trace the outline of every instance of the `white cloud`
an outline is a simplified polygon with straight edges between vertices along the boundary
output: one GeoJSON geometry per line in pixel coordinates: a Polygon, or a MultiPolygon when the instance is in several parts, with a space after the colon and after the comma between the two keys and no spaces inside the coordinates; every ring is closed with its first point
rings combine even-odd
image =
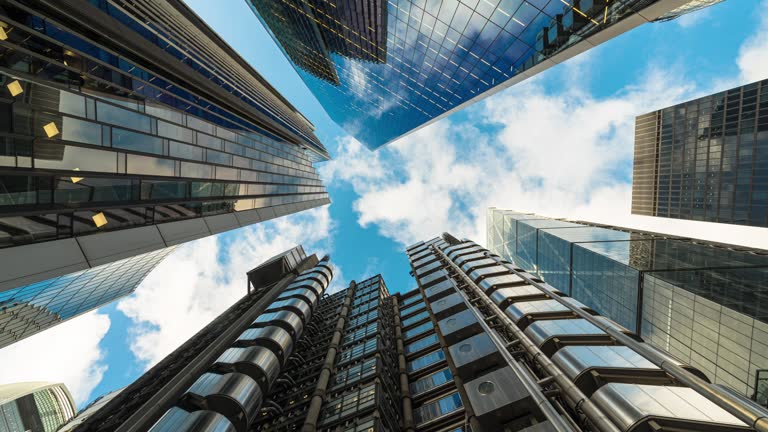
{"type": "MultiPolygon", "coordinates": [[[[134,294],[118,303],[118,308],[136,323],[131,330],[130,347],[135,356],[149,368],[167,355],[247,293],[245,273],[269,258],[301,243],[308,254],[317,253],[320,259],[329,251],[328,235],[333,227],[327,207],[311,210],[239,230],[228,234],[205,238],[182,246],[143,281],[134,294]]],[[[332,290],[343,285],[343,277],[338,266],[334,266],[335,274],[332,290]]]]}
{"type": "MultiPolygon", "coordinates": [[[[627,72],[625,89],[607,97],[595,97],[580,86],[569,85],[576,68],[582,81],[589,80],[588,66],[582,62],[569,62],[485,100],[464,112],[471,120],[457,122],[449,118],[418,131],[374,153],[360,153],[360,144],[351,139],[340,140],[336,167],[376,167],[367,177],[364,169],[354,168],[351,175],[340,168],[328,171],[333,180],[348,182],[361,197],[353,203],[361,226],[375,225],[382,234],[405,245],[449,231],[458,236],[485,241],[485,210],[490,206],[535,212],[551,216],[589,220],[722,242],[764,247],[768,242],[768,230],[757,228],[636,216],[630,215],[631,192],[630,187],[634,138],[634,119],[638,115],[709,93],[713,85],[694,85],[682,65],[667,67],[649,66],[643,71],[627,72]]],[[[741,58],[751,58],[764,41],[768,20],[764,19],[761,28],[743,45],[741,58]]],[[[603,55],[609,55],[604,47],[599,47],[603,55]]]]}
{"type": "Polygon", "coordinates": [[[755,34],[751,37],[742,45],[737,59],[737,63],[741,72],[741,81],[744,83],[750,83],[768,78],[768,1],[763,0],[757,9],[760,14],[760,25],[755,34]]]}
{"type": "Polygon", "coordinates": [[[70,391],[79,406],[88,400],[91,393],[101,380],[108,367],[103,361],[106,352],[98,345],[111,326],[108,316],[91,312],[67,321],[0,350],[0,374],[0,383],[9,383],[35,381],[63,382],[70,391]]]}

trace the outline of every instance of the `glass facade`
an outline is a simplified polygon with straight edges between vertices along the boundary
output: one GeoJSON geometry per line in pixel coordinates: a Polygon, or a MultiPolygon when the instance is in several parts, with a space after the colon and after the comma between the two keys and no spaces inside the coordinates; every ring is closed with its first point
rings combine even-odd
{"type": "Polygon", "coordinates": [[[170,247],[63,276],[5,291],[0,292],[0,348],[6,346],[72,318],[105,305],[116,299],[126,296],[133,292],[143,280],[174,248],[170,247]]]}
{"type": "MultiPolygon", "coordinates": [[[[0,49],[0,169],[0,249],[73,238],[79,242],[82,236],[195,219],[228,218],[227,230],[330,203],[329,198],[313,164],[330,158],[313,133],[313,126],[257,73],[179,0],[137,1],[115,6],[112,2],[93,0],[78,8],[51,9],[36,1],[23,8],[12,2],[0,12],[6,36],[0,49]]],[[[187,240],[195,230],[188,222],[157,230],[167,245],[179,243],[166,237],[169,230],[186,229],[178,234],[187,240]]],[[[209,225],[196,238],[219,231],[216,224],[209,225]]]]}
{"type": "Polygon", "coordinates": [[[76,409],[72,396],[64,385],[40,382],[31,382],[0,385],[0,400],[4,401],[0,406],[0,432],[21,432],[25,431],[38,432],[54,432],[61,426],[74,417],[76,409]]]}
{"type": "Polygon", "coordinates": [[[489,249],[527,271],[537,275],[546,282],[685,361],[704,370],[716,382],[725,384],[750,397],[754,391],[756,370],[768,368],[768,347],[765,343],[768,326],[768,251],[759,250],[612,227],[594,226],[572,221],[573,227],[550,227],[535,216],[491,208],[487,216],[489,249]],[[525,232],[531,224],[536,224],[537,247],[535,253],[525,250],[525,257],[536,256],[534,263],[520,257],[520,232],[525,232]]]}
{"type": "Polygon", "coordinates": [[[636,117],[636,124],[632,203],[632,214],[755,226],[768,227],[768,79],[691,101],[636,117]]]}
{"type": "MultiPolygon", "coordinates": [[[[248,0],[251,6],[307,85],[334,120],[368,147],[376,148],[482,98],[518,82],[592,46],[587,40],[611,27],[613,36],[655,17],[636,15],[640,11],[663,2],[655,0],[589,0],[566,2],[546,0],[343,0],[330,7],[328,2],[317,0],[248,0]]],[[[667,13],[668,9],[654,12],[667,13]]]]}

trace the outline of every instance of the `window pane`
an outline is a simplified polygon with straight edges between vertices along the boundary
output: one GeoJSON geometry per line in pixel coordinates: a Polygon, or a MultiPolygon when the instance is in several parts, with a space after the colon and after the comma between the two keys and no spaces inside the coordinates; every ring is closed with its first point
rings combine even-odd
{"type": "Polygon", "coordinates": [[[149,157],[129,154],[127,157],[127,172],[130,174],[142,174],[149,175],[170,176],[174,176],[174,161],[172,160],[149,157]]]}
{"type": "Polygon", "coordinates": [[[98,101],[97,102],[97,119],[102,122],[143,131],[149,133],[150,131],[150,118],[142,114],[124,109],[98,101]]]}
{"type": "Polygon", "coordinates": [[[170,156],[179,158],[196,160],[203,161],[203,149],[198,147],[173,141],[170,141],[170,156]]]}
{"type": "Polygon", "coordinates": [[[162,155],[163,151],[162,139],[160,138],[134,132],[117,128],[112,128],[112,147],[119,148],[139,152],[159,154],[162,155]]]}
{"type": "Polygon", "coordinates": [[[102,144],[101,140],[102,134],[100,124],[80,120],[69,117],[63,117],[62,122],[62,140],[98,145],[102,144]]]}

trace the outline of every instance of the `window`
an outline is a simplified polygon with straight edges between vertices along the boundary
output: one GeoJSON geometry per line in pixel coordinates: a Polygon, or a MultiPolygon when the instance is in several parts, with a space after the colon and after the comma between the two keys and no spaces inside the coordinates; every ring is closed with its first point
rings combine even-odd
{"type": "Polygon", "coordinates": [[[97,145],[102,145],[102,132],[100,124],[84,121],[69,117],[62,117],[62,140],[69,141],[97,145]]]}
{"type": "Polygon", "coordinates": [[[378,322],[374,322],[352,333],[345,336],[342,342],[342,346],[350,343],[356,341],[363,339],[378,332],[378,322]]]}
{"type": "Polygon", "coordinates": [[[426,310],[425,310],[421,312],[404,320],[402,323],[402,326],[405,327],[409,326],[429,317],[428,311],[426,310]]]}
{"type": "Polygon", "coordinates": [[[431,389],[451,381],[453,380],[453,376],[449,369],[447,368],[441,370],[416,381],[410,384],[410,388],[411,392],[414,396],[425,392],[431,389]]]}
{"type": "Polygon", "coordinates": [[[213,163],[225,165],[232,165],[232,156],[225,153],[212,150],[207,150],[207,161],[213,163]]]}
{"type": "Polygon", "coordinates": [[[357,413],[365,409],[373,408],[375,404],[376,389],[376,385],[370,385],[346,395],[332,400],[327,403],[323,410],[323,419],[321,424],[323,424],[341,419],[357,413]]]}
{"type": "Polygon", "coordinates": [[[350,320],[349,321],[346,326],[346,329],[352,329],[359,326],[367,323],[372,320],[377,318],[379,316],[378,309],[374,310],[350,320]]]}
{"type": "Polygon", "coordinates": [[[421,295],[417,293],[417,294],[405,299],[401,304],[401,308],[409,305],[417,301],[422,300],[422,299],[421,295]]]}
{"type": "Polygon", "coordinates": [[[426,337],[418,340],[405,346],[405,353],[408,354],[418,351],[430,346],[434,345],[438,343],[438,336],[434,333],[426,337]]]}
{"type": "Polygon", "coordinates": [[[375,375],[377,367],[377,360],[375,357],[365,361],[365,362],[351,366],[350,368],[341,370],[337,372],[334,378],[334,387],[350,385],[359,381],[364,378],[375,375]]]}
{"type": "Polygon", "coordinates": [[[458,393],[454,393],[435,401],[427,403],[419,407],[414,410],[414,419],[416,424],[420,425],[455,411],[463,407],[461,399],[458,393]]]}
{"type": "Polygon", "coordinates": [[[365,342],[354,346],[349,347],[340,353],[339,364],[350,361],[357,358],[370,354],[376,351],[378,347],[378,338],[372,338],[365,342]]]}
{"type": "Polygon", "coordinates": [[[437,350],[417,358],[408,362],[407,364],[407,368],[409,372],[414,372],[445,359],[445,353],[441,350],[437,350]]]}
{"type": "Polygon", "coordinates": [[[427,322],[412,328],[404,332],[404,339],[407,339],[425,332],[433,328],[433,325],[431,321],[427,321],[427,322]]]}
{"type": "Polygon", "coordinates": [[[173,141],[170,141],[170,156],[185,159],[191,159],[201,161],[203,160],[203,149],[198,147],[173,141]]]}
{"type": "Polygon", "coordinates": [[[115,125],[143,131],[149,133],[151,130],[151,122],[149,117],[142,114],[97,101],[97,117],[99,121],[115,125]]]}
{"type": "Polygon", "coordinates": [[[420,303],[402,310],[400,312],[400,316],[403,317],[408,315],[424,307],[426,307],[425,306],[424,302],[420,302],[420,303]]]}
{"type": "Polygon", "coordinates": [[[133,151],[158,154],[162,155],[163,149],[162,139],[160,138],[147,135],[117,128],[112,128],[112,147],[133,151]]]}
{"type": "Polygon", "coordinates": [[[193,131],[189,129],[169,123],[162,121],[158,121],[158,135],[175,140],[187,142],[192,142],[193,138],[193,131]]]}

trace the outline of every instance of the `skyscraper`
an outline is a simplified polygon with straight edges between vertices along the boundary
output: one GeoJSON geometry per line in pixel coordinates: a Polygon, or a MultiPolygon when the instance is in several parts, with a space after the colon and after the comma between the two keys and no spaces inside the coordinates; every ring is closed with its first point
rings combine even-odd
{"type": "Polygon", "coordinates": [[[329,159],[308,121],[180,0],[99,1],[7,0],[0,11],[0,220],[0,289],[13,288],[329,203],[327,194],[312,163],[329,159]]]}
{"type": "Polygon", "coordinates": [[[333,120],[371,149],[377,148],[557,64],[644,23],[656,20],[668,20],[721,0],[627,0],[623,1],[589,0],[558,1],[542,0],[348,0],[332,2],[317,0],[246,0],[333,120]]]}
{"type": "Polygon", "coordinates": [[[170,247],[151,252],[81,271],[9,290],[0,290],[0,349],[15,342],[52,327],[62,322],[105,305],[117,299],[131,294],[145,278],[176,247],[170,247]]]}
{"type": "Polygon", "coordinates": [[[54,432],[62,425],[75,416],[76,408],[72,396],[64,385],[45,382],[25,382],[0,385],[0,432],[54,432]]]}
{"type": "Polygon", "coordinates": [[[725,384],[745,395],[755,395],[760,370],[768,369],[768,251],[594,224],[556,220],[534,215],[490,208],[487,221],[489,249],[560,290],[643,337],[647,341],[705,372],[714,382],[725,384]]]}
{"type": "Polygon", "coordinates": [[[414,245],[406,249],[418,288],[392,295],[379,274],[332,294],[323,293],[332,271],[326,262],[304,257],[300,247],[289,251],[299,266],[286,264],[282,256],[248,273],[249,294],[158,365],[84,421],[75,431],[256,431],[349,432],[400,431],[412,432],[553,431],[735,431],[766,430],[760,419],[768,419],[768,412],[722,386],[710,384],[702,371],[638,340],[630,331],[470,241],[447,235],[414,245]]]}
{"type": "Polygon", "coordinates": [[[632,195],[632,214],[768,227],[768,79],[732,89],[639,116],[636,120],[635,149],[632,195]]]}

